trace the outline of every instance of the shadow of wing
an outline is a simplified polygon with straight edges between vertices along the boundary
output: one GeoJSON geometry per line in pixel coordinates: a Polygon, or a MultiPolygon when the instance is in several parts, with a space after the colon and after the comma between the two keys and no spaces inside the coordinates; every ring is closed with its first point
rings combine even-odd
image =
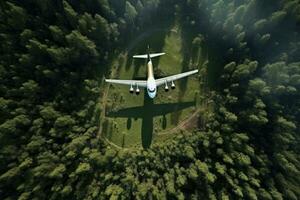
{"type": "Polygon", "coordinates": [[[133,107],[122,109],[114,112],[110,112],[105,116],[110,117],[127,118],[142,118],[143,116],[143,111],[144,107],[142,106],[138,106],[140,107],[133,107]]]}
{"type": "Polygon", "coordinates": [[[171,113],[191,107],[195,105],[195,102],[194,101],[190,102],[183,102],[175,103],[157,104],[152,105],[154,106],[152,110],[151,108],[152,115],[155,116],[165,115],[169,113],[171,113]]]}
{"type": "Polygon", "coordinates": [[[175,112],[195,105],[194,101],[190,102],[171,103],[159,104],[151,104],[147,105],[147,104],[143,106],[133,107],[122,109],[118,111],[108,113],[106,116],[108,117],[127,118],[142,118],[146,116],[152,116],[152,117],[156,116],[165,115],[169,113],[175,112]]]}

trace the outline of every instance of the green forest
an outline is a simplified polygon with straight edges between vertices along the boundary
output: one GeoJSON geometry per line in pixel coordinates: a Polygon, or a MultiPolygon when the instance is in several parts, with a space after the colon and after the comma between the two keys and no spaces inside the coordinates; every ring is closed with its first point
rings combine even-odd
{"type": "MultiPolygon", "coordinates": [[[[5,0],[0,2],[0,199],[6,200],[69,199],[112,199],[151,199],[206,199],[295,200],[300,199],[300,12],[300,0],[81,0],[5,0]],[[132,42],[139,36],[161,27],[168,31],[176,26],[181,36],[180,56],[183,63],[200,69],[199,75],[194,78],[198,83],[197,88],[202,88],[198,98],[209,102],[191,130],[180,130],[171,137],[151,143],[147,146],[136,146],[126,149],[116,148],[105,140],[102,133],[104,121],[101,116],[107,115],[103,105],[108,104],[113,111],[115,104],[103,101],[106,95],[104,77],[112,77],[112,66],[120,56],[131,49],[132,42]],[[202,55],[204,62],[196,62],[202,55]]],[[[170,32],[157,36],[157,43],[150,47],[154,52],[162,50],[161,42],[170,32]]],[[[147,44],[143,42],[132,54],[145,53],[147,44]]],[[[155,73],[165,75],[161,66],[155,73]]],[[[130,97],[143,100],[143,95],[130,97]]],[[[189,89],[182,86],[174,90],[189,89]]],[[[172,42],[167,49],[172,52],[172,42]]],[[[163,103],[169,103],[166,98],[163,103]]]]}

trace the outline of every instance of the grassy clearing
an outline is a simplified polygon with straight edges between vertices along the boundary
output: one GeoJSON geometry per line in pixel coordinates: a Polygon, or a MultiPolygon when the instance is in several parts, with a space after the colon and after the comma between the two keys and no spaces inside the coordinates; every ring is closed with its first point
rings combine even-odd
{"type": "MultiPolygon", "coordinates": [[[[108,139],[115,144],[122,147],[141,146],[149,146],[154,139],[159,142],[159,137],[166,138],[166,135],[162,136],[157,135],[159,132],[168,130],[177,126],[179,122],[185,119],[196,110],[195,100],[199,92],[199,83],[198,76],[194,75],[184,80],[176,81],[176,89],[165,92],[163,87],[159,87],[157,95],[154,101],[148,98],[147,94],[142,90],[140,96],[133,95],[129,93],[129,87],[121,85],[110,85],[106,106],[107,113],[105,117],[105,127],[102,134],[108,139]]],[[[137,38],[141,41],[135,45],[130,51],[120,55],[112,69],[114,76],[110,78],[127,79],[146,79],[146,66],[145,60],[135,60],[131,59],[133,54],[144,54],[149,43],[153,53],[154,52],[164,51],[167,54],[159,58],[154,58],[153,63],[156,76],[166,76],[187,71],[187,66],[183,66],[182,42],[179,28],[175,26],[174,28],[167,32],[164,30],[159,30],[147,35],[142,38],[137,38]]]]}

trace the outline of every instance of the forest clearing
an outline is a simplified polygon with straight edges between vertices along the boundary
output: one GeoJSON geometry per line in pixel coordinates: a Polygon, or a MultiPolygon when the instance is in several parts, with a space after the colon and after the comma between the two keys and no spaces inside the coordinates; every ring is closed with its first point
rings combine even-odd
{"type": "Polygon", "coordinates": [[[300,0],[60,0],[8,0],[0,2],[0,198],[6,200],[17,199],[84,200],[165,199],[201,199],[298,200],[300,196],[300,6],[300,0]],[[158,87],[157,97],[153,100],[142,90],[139,96],[129,94],[129,87],[105,83],[105,78],[128,79],[146,79],[145,60],[132,60],[132,55],[145,53],[148,44],[153,52],[165,52],[166,55],[153,59],[154,73],[159,78],[195,69],[199,70],[198,74],[175,82],[176,88],[167,92],[158,87]]]}

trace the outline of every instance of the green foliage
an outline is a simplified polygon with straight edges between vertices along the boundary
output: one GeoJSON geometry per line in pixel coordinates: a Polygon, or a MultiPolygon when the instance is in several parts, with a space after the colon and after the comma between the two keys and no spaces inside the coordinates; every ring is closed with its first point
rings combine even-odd
{"type": "Polygon", "coordinates": [[[137,12],[134,6],[128,1],[126,1],[125,12],[125,16],[128,21],[133,21],[137,15],[137,12]]]}
{"type": "Polygon", "coordinates": [[[76,12],[72,7],[67,1],[63,0],[63,7],[66,14],[67,19],[70,24],[72,28],[75,28],[77,23],[77,14],[76,12]]]}
{"type": "Polygon", "coordinates": [[[6,2],[7,6],[8,6],[7,15],[7,24],[8,24],[15,29],[22,30],[25,26],[25,25],[27,18],[26,10],[19,6],[15,4],[10,2],[6,2]]]}
{"type": "Polygon", "coordinates": [[[59,164],[49,175],[49,177],[54,178],[62,178],[63,176],[63,174],[66,170],[65,166],[63,164],[59,164]]]}
{"type": "Polygon", "coordinates": [[[287,13],[284,11],[279,11],[272,13],[272,15],[270,17],[270,22],[273,23],[277,23],[281,22],[286,15],[287,13]]]}
{"type": "Polygon", "coordinates": [[[265,29],[268,23],[269,22],[265,19],[262,19],[258,20],[258,21],[254,23],[254,28],[256,31],[260,31],[265,29]]]}
{"type": "Polygon", "coordinates": [[[72,117],[67,115],[67,116],[58,117],[55,122],[54,125],[54,127],[60,128],[69,127],[75,124],[75,122],[72,118],[72,117]]]}
{"type": "Polygon", "coordinates": [[[91,168],[90,164],[88,163],[80,163],[77,168],[75,172],[75,173],[81,175],[79,174],[84,174],[90,172],[91,168]]]}
{"type": "Polygon", "coordinates": [[[278,2],[256,1],[189,0],[117,1],[42,1],[19,2],[10,0],[0,4],[1,53],[0,58],[0,196],[4,199],[296,199],[300,196],[299,147],[299,91],[300,87],[299,38],[299,0],[282,0],[278,2]],[[157,27],[169,20],[173,22],[173,17],[177,18],[175,24],[182,28],[184,64],[191,63],[188,55],[196,49],[201,49],[200,54],[208,58],[202,66],[208,78],[215,82],[212,88],[205,82],[205,93],[210,95],[211,110],[206,113],[209,117],[202,126],[175,136],[170,140],[155,144],[149,149],[134,148],[127,150],[117,150],[106,145],[98,132],[99,100],[101,78],[108,73],[111,59],[123,49],[131,46],[130,39],[157,27]]]}
{"type": "Polygon", "coordinates": [[[96,57],[98,53],[97,53],[95,44],[91,41],[85,36],[84,36],[78,31],[72,31],[70,34],[66,35],[66,39],[70,47],[77,51],[74,52],[76,54],[71,56],[74,57],[78,57],[80,53],[82,57],[84,55],[91,57],[91,58],[96,57]]]}

